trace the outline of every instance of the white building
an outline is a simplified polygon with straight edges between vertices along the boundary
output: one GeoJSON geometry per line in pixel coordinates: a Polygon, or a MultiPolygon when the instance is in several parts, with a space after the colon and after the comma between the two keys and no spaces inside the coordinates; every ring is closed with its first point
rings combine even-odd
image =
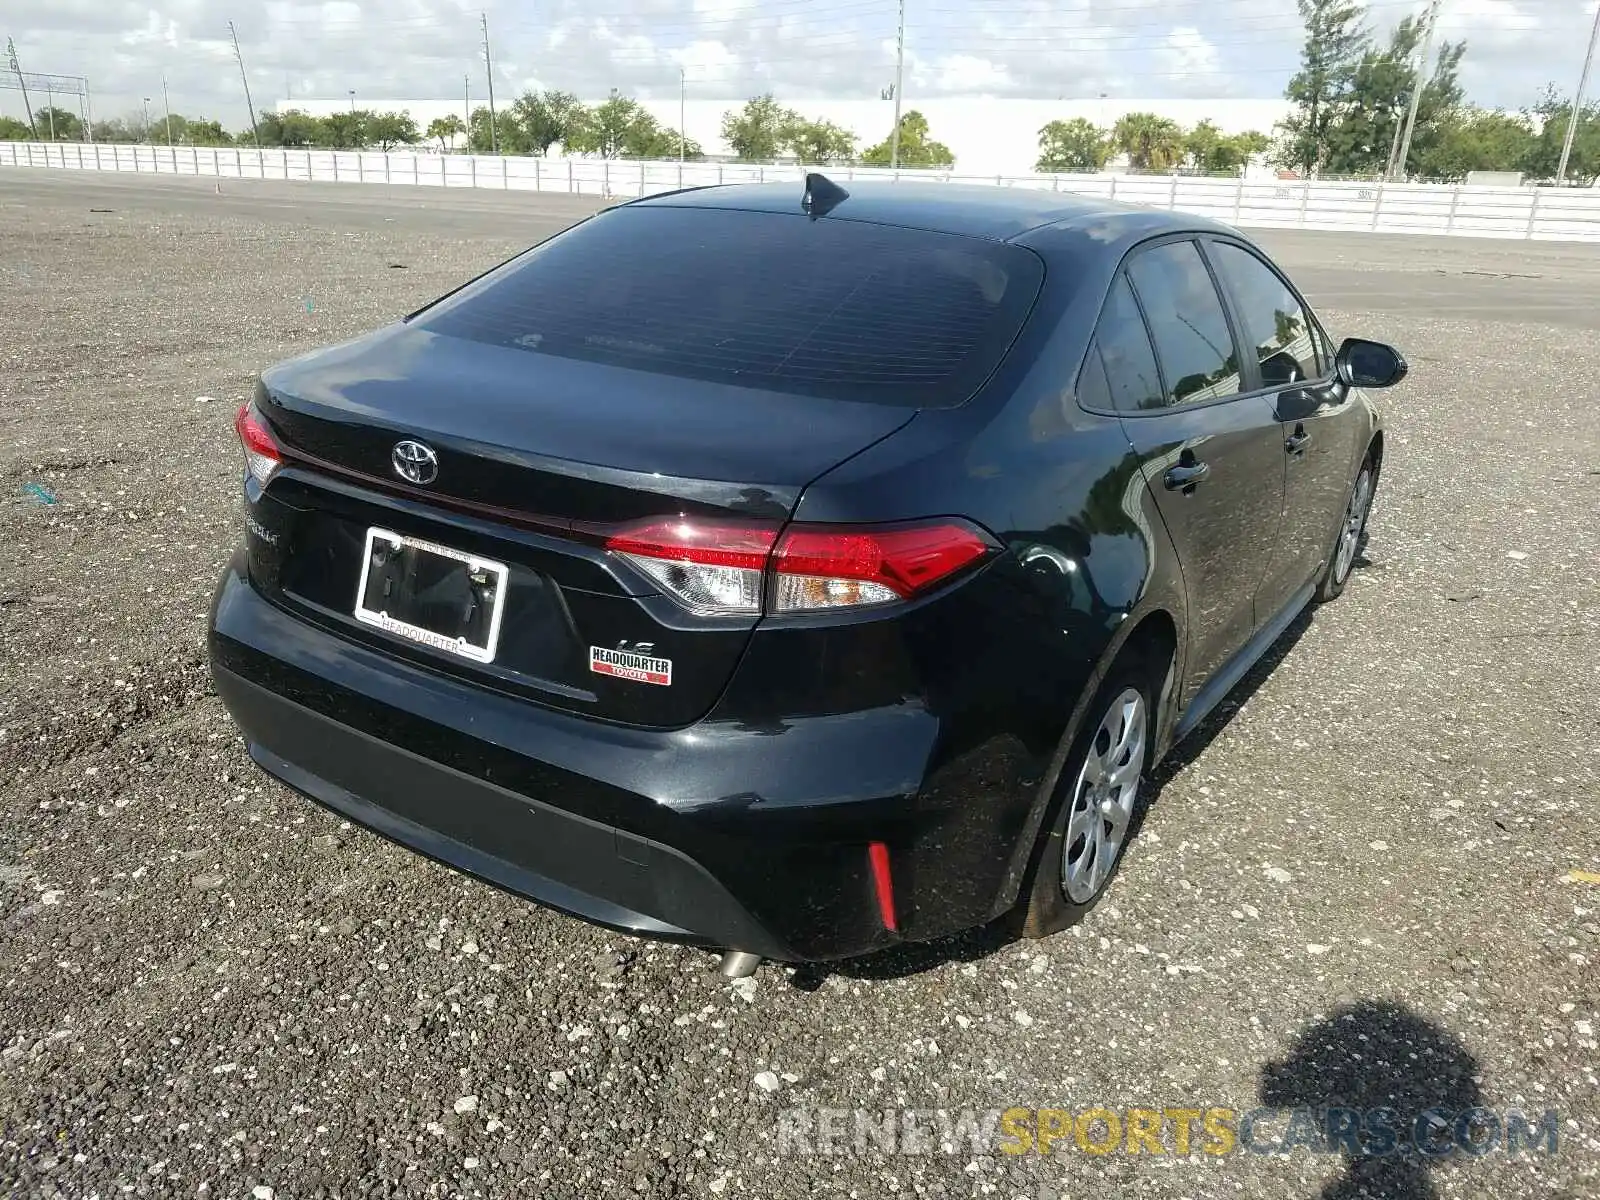
{"type": "MultiPolygon", "coordinates": [[[[1048,100],[977,97],[937,97],[924,100],[907,99],[904,111],[917,110],[928,119],[932,136],[950,147],[962,174],[1017,174],[1031,171],[1038,155],[1038,130],[1052,120],[1082,117],[1106,128],[1127,112],[1146,111],[1170,118],[1187,128],[1207,118],[1228,135],[1254,130],[1270,135],[1292,106],[1282,99],[1202,99],[1132,100],[1119,98],[1048,100]]],[[[809,119],[826,119],[856,133],[862,150],[887,138],[893,123],[893,103],[879,100],[780,98],[783,103],[809,119]]],[[[733,153],[721,137],[722,116],[742,101],[688,99],[681,109],[686,134],[712,156],[733,153]]],[[[422,129],[434,118],[451,112],[464,116],[465,101],[414,101],[356,96],[356,106],[371,111],[408,111],[422,129]]],[[[347,96],[337,99],[296,98],[279,102],[281,108],[296,108],[318,117],[349,108],[352,100],[347,96]]],[[[667,129],[679,129],[681,104],[677,98],[642,100],[646,109],[667,129]]],[[[474,108],[486,102],[473,96],[474,108]]],[[[500,97],[502,108],[511,99],[500,97]]]]}

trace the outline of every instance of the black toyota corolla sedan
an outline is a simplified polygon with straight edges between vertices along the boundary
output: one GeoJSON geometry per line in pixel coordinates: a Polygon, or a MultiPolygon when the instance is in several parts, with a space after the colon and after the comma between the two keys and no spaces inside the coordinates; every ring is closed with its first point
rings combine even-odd
{"type": "Polygon", "coordinates": [[[758,962],[839,959],[1007,918],[1035,936],[1077,920],[1107,888],[1138,819],[1142,778],[1210,711],[1308,603],[1338,596],[1357,561],[1385,447],[1379,416],[1362,389],[1391,386],[1407,371],[1400,354],[1377,342],[1333,342],[1287,277],[1239,231],[1201,219],[1037,191],[896,183],[836,183],[814,175],[804,185],[712,187],[657,196],[602,211],[387,328],[269,369],[236,419],[245,459],[246,541],[219,583],[209,632],[215,683],[260,767],[325,807],[419,852],[553,908],[624,931],[721,948],[729,975],[758,962]]]}

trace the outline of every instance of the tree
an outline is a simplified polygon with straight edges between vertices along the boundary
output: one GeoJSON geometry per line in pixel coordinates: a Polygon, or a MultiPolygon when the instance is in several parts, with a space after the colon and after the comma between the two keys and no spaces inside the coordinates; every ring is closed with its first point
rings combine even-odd
{"type": "MultiPolygon", "coordinates": [[[[172,113],[170,119],[173,145],[215,146],[232,145],[232,139],[218,121],[201,118],[188,118],[178,113],[172,113]]],[[[164,117],[153,123],[153,132],[158,140],[165,140],[168,119],[164,117]]]]}
{"type": "Polygon", "coordinates": [[[1040,155],[1034,169],[1043,172],[1093,172],[1102,169],[1111,152],[1111,146],[1105,131],[1085,118],[1080,117],[1065,121],[1059,120],[1050,122],[1039,130],[1040,155]]]}
{"type": "Polygon", "coordinates": [[[1537,139],[1527,115],[1483,110],[1464,105],[1441,116],[1434,142],[1414,157],[1419,175],[1426,180],[1441,182],[1459,182],[1472,170],[1523,171],[1537,139]]]}
{"type": "Polygon", "coordinates": [[[379,149],[386,153],[399,145],[415,145],[421,138],[417,125],[408,112],[387,112],[370,115],[364,123],[362,132],[365,143],[376,144],[379,149]]]}
{"type": "Polygon", "coordinates": [[[1250,131],[1236,135],[1225,135],[1210,120],[1203,120],[1184,135],[1184,149],[1188,165],[1197,172],[1213,175],[1237,174],[1252,156],[1270,147],[1270,139],[1260,132],[1250,131]]]}
{"type": "Polygon", "coordinates": [[[1238,165],[1242,168],[1250,159],[1267,151],[1271,145],[1271,139],[1263,132],[1251,130],[1234,136],[1230,139],[1232,151],[1237,158],[1238,165]]]}
{"type": "Polygon", "coordinates": [[[796,113],[778,104],[772,95],[768,93],[751,99],[739,110],[724,113],[721,125],[722,135],[740,160],[765,161],[775,159],[789,140],[792,128],[801,121],[796,113]]]}
{"type": "Polygon", "coordinates": [[[262,146],[300,148],[317,143],[322,129],[322,122],[301,110],[289,109],[281,113],[266,111],[260,114],[256,127],[262,146]]]}
{"type": "Polygon", "coordinates": [[[369,144],[369,128],[376,116],[370,110],[339,110],[319,119],[313,118],[315,124],[314,143],[321,147],[333,149],[361,149],[369,144]]]}
{"type": "Polygon", "coordinates": [[[468,130],[468,147],[471,152],[479,154],[493,153],[496,147],[502,155],[524,155],[530,153],[531,149],[526,132],[519,121],[506,112],[496,112],[493,125],[495,135],[491,137],[491,115],[487,107],[480,107],[471,112],[468,130]]]}
{"type": "Polygon", "coordinates": [[[857,139],[854,133],[824,119],[810,120],[794,116],[785,130],[783,145],[800,163],[817,164],[852,160],[855,154],[857,139]]]}
{"type": "Polygon", "coordinates": [[[466,132],[466,125],[458,115],[450,113],[443,116],[435,118],[429,123],[424,136],[431,139],[436,138],[440,144],[440,152],[445,153],[448,148],[447,143],[456,137],[466,132]]]}
{"type": "MultiPolygon", "coordinates": [[[[233,139],[226,131],[218,120],[197,117],[192,119],[184,119],[183,140],[188,144],[198,146],[225,146],[233,144],[233,139]]],[[[180,119],[175,113],[174,118],[175,125],[180,119]]]]}
{"type": "MultiPolygon", "coordinates": [[[[1529,175],[1540,180],[1553,180],[1559,165],[1560,154],[1572,108],[1571,101],[1562,96],[1550,84],[1529,114],[1530,121],[1538,122],[1539,131],[1527,149],[1521,168],[1529,175]]],[[[1568,178],[1579,182],[1594,181],[1600,173],[1600,104],[1590,102],[1580,110],[1568,164],[1568,178]]]]}
{"type": "Polygon", "coordinates": [[[69,142],[83,141],[83,128],[81,119],[75,114],[58,106],[46,106],[34,109],[33,114],[35,127],[41,140],[51,140],[69,142]]]}
{"type": "Polygon", "coordinates": [[[1226,136],[1210,119],[1201,121],[1184,135],[1184,152],[1187,165],[1200,172],[1208,173],[1220,169],[1217,165],[1219,159],[1225,157],[1222,150],[1227,141],[1226,136]]]}
{"type": "Polygon", "coordinates": [[[25,141],[32,140],[32,131],[27,123],[12,117],[0,115],[0,140],[13,141],[25,141]]]}
{"type": "Polygon", "coordinates": [[[566,148],[582,153],[593,153],[605,158],[630,157],[677,157],[678,134],[663,129],[635,98],[613,95],[610,99],[588,111],[586,119],[572,130],[566,148]]]}
{"type": "MultiPolygon", "coordinates": [[[[1409,16],[1396,25],[1386,49],[1369,48],[1363,54],[1328,127],[1323,170],[1335,174],[1362,175],[1379,174],[1385,170],[1407,112],[1416,81],[1415,53],[1426,32],[1421,21],[1409,16]]],[[[1442,44],[1433,71],[1420,96],[1409,158],[1413,162],[1428,152],[1438,138],[1441,118],[1460,105],[1462,93],[1456,76],[1466,43],[1442,44]]],[[[1403,163],[1399,174],[1409,174],[1403,163]]]]}
{"type": "Polygon", "coordinates": [[[1175,121],[1147,112],[1133,112],[1120,117],[1112,131],[1112,139],[1117,148],[1126,154],[1132,169],[1160,171],[1169,170],[1181,161],[1184,153],[1184,138],[1182,129],[1175,121]]]}
{"type": "Polygon", "coordinates": [[[1284,165],[1298,166],[1307,176],[1321,167],[1328,154],[1328,132],[1358,64],[1369,43],[1362,22],[1364,14],[1358,0],[1297,0],[1306,35],[1301,54],[1301,70],[1291,79],[1284,95],[1296,105],[1294,112],[1283,122],[1284,138],[1280,157],[1284,165]]]}
{"type": "Polygon", "coordinates": [[[94,141],[108,143],[134,143],[142,140],[142,121],[136,124],[135,119],[127,117],[119,117],[93,122],[92,127],[94,141]]]}
{"type": "MultiPolygon", "coordinates": [[[[903,114],[900,124],[899,161],[902,166],[917,167],[950,167],[954,165],[954,156],[948,146],[931,139],[928,121],[919,111],[913,110],[903,114]]],[[[863,153],[861,161],[873,165],[892,165],[893,149],[891,136],[863,153]]]]}
{"type": "Polygon", "coordinates": [[[568,144],[574,133],[584,125],[588,117],[587,109],[573,93],[551,90],[538,94],[529,90],[512,102],[510,116],[518,124],[531,152],[536,155],[545,155],[555,143],[568,144]]]}

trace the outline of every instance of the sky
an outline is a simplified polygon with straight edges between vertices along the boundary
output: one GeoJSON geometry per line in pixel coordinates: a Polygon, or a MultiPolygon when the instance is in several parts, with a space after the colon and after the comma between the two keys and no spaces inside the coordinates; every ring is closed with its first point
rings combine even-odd
{"type": "MultiPolygon", "coordinates": [[[[460,99],[467,79],[476,105],[485,97],[481,12],[487,15],[498,101],[530,88],[556,87],[596,100],[615,88],[640,98],[677,96],[681,80],[692,97],[734,102],[769,90],[781,98],[874,98],[895,80],[896,0],[413,0],[298,2],[294,0],[46,0],[5,21],[24,71],[87,76],[97,118],[137,113],[146,95],[157,112],[165,75],[174,112],[218,118],[234,130],[249,124],[227,22],[233,20],[258,110],[290,96],[460,99]]],[[[1292,0],[906,0],[905,104],[913,108],[919,97],[1142,98],[1278,97],[1296,68],[1303,34],[1292,0]]],[[[1462,75],[1469,99],[1493,108],[1528,106],[1548,81],[1570,93],[1577,81],[1597,0],[1444,0],[1441,36],[1469,42],[1462,75]]],[[[1423,3],[1379,0],[1368,5],[1368,24],[1381,33],[1423,3]]],[[[3,90],[0,112],[22,116],[20,93],[3,90]]],[[[1588,94],[1600,93],[1599,67],[1588,94]]]]}

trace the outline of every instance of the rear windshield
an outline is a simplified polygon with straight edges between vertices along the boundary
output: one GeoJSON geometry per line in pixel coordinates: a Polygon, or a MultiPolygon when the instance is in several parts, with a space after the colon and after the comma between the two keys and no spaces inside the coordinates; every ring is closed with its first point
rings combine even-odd
{"type": "Polygon", "coordinates": [[[919,230],[824,218],[728,210],[644,206],[611,210],[555,238],[416,317],[415,325],[433,332],[546,354],[714,382],[827,398],[916,407],[954,407],[970,397],[999,363],[1024,322],[1041,285],[1043,268],[1036,256],[1021,247],[919,230]]]}

